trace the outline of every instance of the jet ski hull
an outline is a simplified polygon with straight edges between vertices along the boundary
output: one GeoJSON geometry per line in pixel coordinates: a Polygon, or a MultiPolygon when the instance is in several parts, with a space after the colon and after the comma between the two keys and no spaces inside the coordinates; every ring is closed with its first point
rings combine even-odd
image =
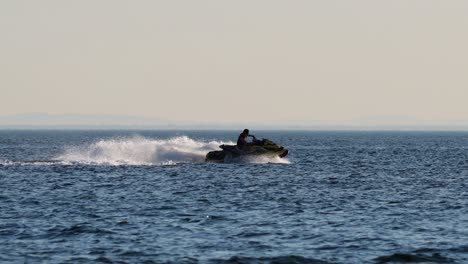
{"type": "Polygon", "coordinates": [[[208,162],[224,162],[227,157],[232,157],[253,156],[257,156],[278,157],[283,158],[288,155],[288,150],[281,146],[267,139],[255,141],[254,145],[248,146],[240,150],[236,145],[221,145],[220,147],[222,150],[208,152],[205,160],[208,162]]]}

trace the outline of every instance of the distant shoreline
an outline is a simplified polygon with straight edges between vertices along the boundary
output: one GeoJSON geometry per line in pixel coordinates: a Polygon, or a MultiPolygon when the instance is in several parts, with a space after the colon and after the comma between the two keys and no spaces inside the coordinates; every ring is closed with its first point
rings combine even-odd
{"type": "MultiPolygon", "coordinates": [[[[164,131],[238,131],[243,130],[244,126],[230,127],[195,127],[189,126],[185,127],[181,126],[167,127],[146,127],[124,126],[0,126],[0,131],[113,131],[153,131],[155,130],[164,131]]],[[[295,128],[289,127],[264,127],[246,126],[257,131],[280,131],[303,132],[468,132],[468,127],[464,127],[456,128],[452,127],[448,128],[438,127],[426,127],[422,128],[416,127],[340,127],[299,127],[295,128]]]]}

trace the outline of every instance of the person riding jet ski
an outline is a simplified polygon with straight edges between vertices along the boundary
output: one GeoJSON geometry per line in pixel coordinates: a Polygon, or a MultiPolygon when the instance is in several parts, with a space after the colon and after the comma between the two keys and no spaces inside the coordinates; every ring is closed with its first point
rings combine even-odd
{"type": "Polygon", "coordinates": [[[249,130],[248,129],[244,129],[242,133],[239,136],[237,142],[237,146],[239,149],[243,149],[247,146],[252,146],[257,140],[255,136],[249,134],[249,130]],[[252,143],[247,142],[247,137],[252,137],[253,139],[252,143]]]}

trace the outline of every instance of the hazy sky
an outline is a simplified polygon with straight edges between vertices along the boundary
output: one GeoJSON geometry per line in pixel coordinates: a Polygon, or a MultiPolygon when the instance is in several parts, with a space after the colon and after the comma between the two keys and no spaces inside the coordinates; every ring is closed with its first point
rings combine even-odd
{"type": "Polygon", "coordinates": [[[34,1],[6,0],[0,2],[0,115],[36,112],[54,114],[121,114],[181,121],[209,122],[268,121],[327,121],[334,122],[380,116],[406,116],[432,122],[468,120],[468,0],[369,0],[315,1],[311,0],[185,1],[136,1],[124,0],[34,1]]]}

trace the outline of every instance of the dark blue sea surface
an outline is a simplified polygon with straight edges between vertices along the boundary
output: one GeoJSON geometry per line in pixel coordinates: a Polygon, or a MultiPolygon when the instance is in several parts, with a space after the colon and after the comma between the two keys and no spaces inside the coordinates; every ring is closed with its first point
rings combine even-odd
{"type": "Polygon", "coordinates": [[[221,144],[237,140],[238,131],[22,131],[0,130],[0,263],[113,263],[401,263],[408,262],[431,263],[468,263],[468,132],[324,132],[254,131],[257,137],[268,138],[291,150],[287,159],[257,159],[216,163],[204,163],[204,155],[221,144]]]}

